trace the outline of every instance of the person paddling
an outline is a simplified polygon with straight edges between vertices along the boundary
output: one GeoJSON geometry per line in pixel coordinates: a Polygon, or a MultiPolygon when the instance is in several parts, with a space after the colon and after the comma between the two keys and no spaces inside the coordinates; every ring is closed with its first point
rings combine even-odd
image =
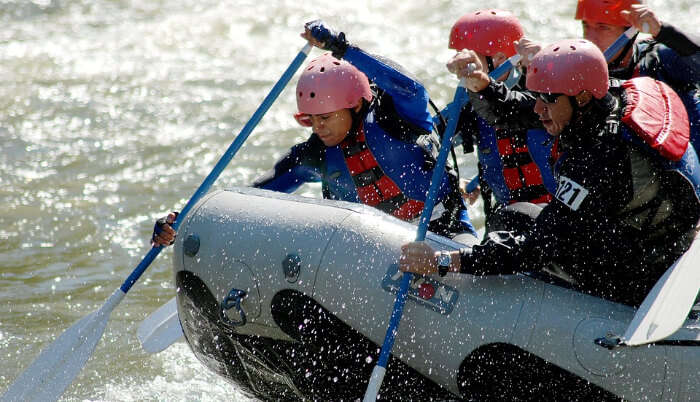
{"type": "Polygon", "coordinates": [[[426,242],[412,242],[401,247],[400,270],[423,274],[457,272],[475,275],[508,274],[527,271],[539,271],[549,267],[564,270],[572,284],[585,292],[618,302],[637,305],[663,273],[691,244],[700,215],[700,167],[695,151],[689,144],[689,129],[687,115],[680,99],[667,85],[647,77],[636,78],[625,82],[610,82],[605,58],[596,45],[584,39],[571,39],[556,42],[539,51],[529,63],[526,86],[532,93],[529,102],[522,98],[515,101],[489,89],[489,81],[478,56],[463,57],[458,70],[467,80],[472,102],[508,108],[515,121],[531,121],[534,126],[541,124],[556,140],[555,176],[559,185],[553,201],[543,208],[530,228],[521,232],[493,232],[479,245],[454,251],[435,251],[426,242]],[[478,67],[473,71],[463,67],[474,62],[478,67]]]}
{"type": "MultiPolygon", "coordinates": [[[[306,182],[321,182],[323,198],[361,203],[372,206],[405,221],[416,221],[420,218],[440,143],[439,137],[434,133],[427,92],[421,83],[412,78],[392,61],[376,58],[347,42],[344,32],[337,33],[318,20],[307,23],[301,36],[317,47],[332,51],[309,62],[299,78],[296,89],[298,113],[294,116],[302,126],[311,127],[313,132],[308,140],[294,146],[276,162],[274,168],[253,183],[253,187],[290,193],[306,182]]],[[[466,244],[476,242],[476,232],[472,225],[453,170],[448,168],[438,193],[438,198],[428,230],[466,244]]],[[[152,239],[154,244],[160,246],[171,244],[175,235],[170,225],[177,214],[172,213],[157,222],[152,239]]]]}
{"type": "MultiPolygon", "coordinates": [[[[465,154],[473,151],[476,144],[478,155],[478,177],[479,187],[470,194],[470,200],[475,198],[474,192],[482,192],[486,220],[486,233],[496,230],[505,230],[531,224],[527,214],[512,212],[529,207],[526,203],[544,205],[550,201],[556,186],[549,164],[552,143],[544,130],[517,126],[516,120],[505,126],[504,121],[512,117],[502,113],[476,109],[469,103],[461,112],[458,129],[465,154]],[[495,198],[497,204],[491,207],[491,193],[495,198]]],[[[487,72],[492,71],[516,53],[515,46],[525,33],[517,17],[507,10],[488,9],[467,13],[457,20],[450,31],[449,47],[459,52],[446,64],[450,72],[457,74],[455,59],[459,59],[460,52],[467,49],[477,56],[487,72]]],[[[501,89],[506,85],[505,81],[515,81],[511,87],[517,90],[525,87],[525,75],[514,69],[511,74],[497,78],[493,83],[501,89]]]]}

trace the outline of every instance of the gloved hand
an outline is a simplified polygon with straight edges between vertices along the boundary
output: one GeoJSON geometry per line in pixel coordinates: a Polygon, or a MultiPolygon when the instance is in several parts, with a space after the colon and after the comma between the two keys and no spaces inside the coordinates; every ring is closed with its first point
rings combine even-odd
{"type": "Polygon", "coordinates": [[[173,244],[176,236],[176,232],[171,226],[175,221],[179,213],[177,212],[172,212],[165,217],[159,218],[155,223],[151,241],[151,245],[154,247],[168,246],[173,244]]]}
{"type": "Polygon", "coordinates": [[[337,33],[332,29],[326,26],[322,20],[315,20],[305,24],[305,34],[310,34],[310,36],[318,42],[316,45],[321,48],[326,50],[330,50],[335,58],[341,59],[344,55],[349,45],[343,32],[337,33]]]}

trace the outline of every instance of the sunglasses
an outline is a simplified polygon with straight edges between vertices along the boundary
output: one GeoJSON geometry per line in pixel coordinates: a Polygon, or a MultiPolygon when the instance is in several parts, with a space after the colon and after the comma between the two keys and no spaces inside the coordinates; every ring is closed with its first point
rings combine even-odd
{"type": "Polygon", "coordinates": [[[558,98],[564,94],[556,93],[547,93],[539,92],[538,95],[539,99],[546,103],[551,104],[555,103],[557,99],[558,98]]]}

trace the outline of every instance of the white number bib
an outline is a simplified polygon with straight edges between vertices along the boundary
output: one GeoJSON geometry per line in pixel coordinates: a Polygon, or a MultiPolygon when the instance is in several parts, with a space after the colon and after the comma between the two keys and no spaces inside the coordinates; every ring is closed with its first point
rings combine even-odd
{"type": "Polygon", "coordinates": [[[589,193],[589,191],[574,181],[564,176],[559,176],[558,185],[555,197],[573,210],[578,210],[582,202],[589,193]]]}

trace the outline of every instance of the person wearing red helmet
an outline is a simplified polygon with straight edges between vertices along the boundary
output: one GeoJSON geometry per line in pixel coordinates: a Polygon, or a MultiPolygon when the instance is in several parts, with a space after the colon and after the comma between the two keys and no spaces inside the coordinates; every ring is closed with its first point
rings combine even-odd
{"type": "MultiPolygon", "coordinates": [[[[405,221],[417,221],[422,212],[440,145],[439,137],[432,132],[433,126],[428,95],[422,84],[410,77],[394,63],[385,59],[379,60],[347,42],[344,33],[336,33],[319,20],[307,23],[302,36],[315,46],[333,52],[312,59],[303,70],[296,87],[297,108],[296,119],[302,126],[312,128],[312,134],[306,141],[295,145],[277,161],[272,169],[253,183],[253,187],[290,193],[306,182],[321,182],[323,198],[361,203],[372,206],[405,221]]],[[[439,190],[429,230],[467,244],[475,242],[477,237],[458,186],[458,179],[453,169],[448,166],[439,190]]],[[[175,233],[170,226],[176,215],[172,214],[158,221],[152,237],[154,245],[168,245],[173,241],[175,233]]]]}
{"type": "MultiPolygon", "coordinates": [[[[483,119],[469,103],[461,112],[457,131],[465,153],[473,152],[475,145],[477,149],[479,174],[476,179],[481,187],[468,195],[473,199],[475,192],[481,192],[486,220],[486,233],[498,229],[509,229],[515,226],[529,224],[530,219],[516,212],[524,203],[545,204],[550,201],[556,186],[548,161],[552,143],[547,141],[547,134],[544,130],[510,129],[503,128],[499,123],[500,116],[489,116],[483,119]],[[496,204],[492,206],[491,194],[495,199],[496,204]]],[[[523,38],[524,31],[517,17],[509,11],[494,9],[486,9],[468,13],[459,18],[451,28],[448,47],[458,52],[455,58],[459,58],[461,52],[467,49],[477,56],[489,73],[516,53],[515,44],[523,38]]],[[[497,78],[497,82],[509,81],[516,89],[525,87],[524,75],[515,69],[511,74],[497,78]]],[[[448,62],[448,69],[454,64],[448,62]]]]}
{"type": "Polygon", "coordinates": [[[630,41],[609,63],[609,73],[611,77],[624,80],[639,76],[648,76],[664,82],[670,86],[681,96],[689,115],[691,127],[691,141],[697,150],[700,149],[700,41],[698,37],[682,32],[666,21],[661,21],[653,10],[639,0],[578,0],[575,19],[582,21],[583,37],[593,42],[602,50],[607,49],[628,27],[634,27],[640,32],[650,34],[651,38],[630,41]]]}
{"type": "Polygon", "coordinates": [[[529,63],[526,82],[527,92],[520,93],[521,98],[498,97],[488,91],[491,86],[481,61],[475,55],[463,61],[476,64],[476,69],[462,72],[470,88],[485,88],[469,95],[473,102],[483,102],[509,109],[511,122],[544,126],[548,133],[556,139],[557,157],[553,164],[558,186],[553,200],[542,209],[532,226],[521,232],[493,232],[479,245],[457,251],[435,251],[426,242],[413,242],[403,246],[399,265],[402,270],[423,274],[458,272],[476,275],[504,274],[539,271],[558,273],[581,291],[622,303],[638,305],[663,273],[691,244],[700,216],[700,166],[697,155],[689,142],[689,129],[687,115],[679,97],[667,84],[642,76],[611,87],[606,60],[596,45],[584,39],[560,40],[540,50],[529,63]]]}

